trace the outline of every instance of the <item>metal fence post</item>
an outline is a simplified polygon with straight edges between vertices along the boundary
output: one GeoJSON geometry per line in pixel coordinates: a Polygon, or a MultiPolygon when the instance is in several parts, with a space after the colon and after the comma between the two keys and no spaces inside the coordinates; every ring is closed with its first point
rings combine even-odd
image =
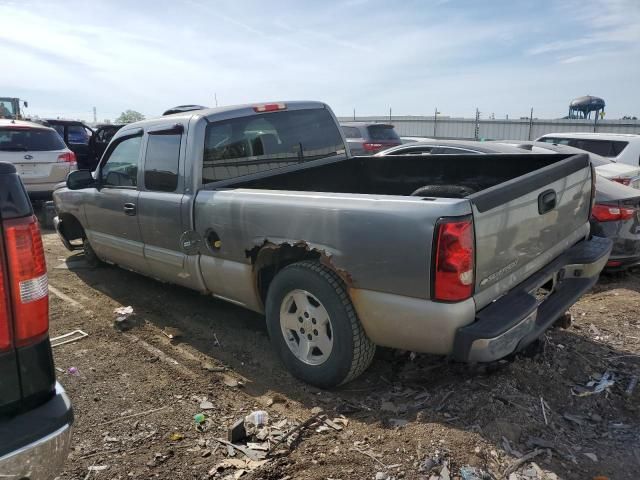
{"type": "Polygon", "coordinates": [[[529,126],[528,139],[530,142],[531,138],[533,123],[533,108],[532,106],[530,113],[529,126]]]}

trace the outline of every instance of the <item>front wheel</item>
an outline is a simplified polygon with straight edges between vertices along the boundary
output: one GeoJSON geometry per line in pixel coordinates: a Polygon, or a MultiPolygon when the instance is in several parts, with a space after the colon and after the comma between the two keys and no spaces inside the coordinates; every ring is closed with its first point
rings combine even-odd
{"type": "Polygon", "coordinates": [[[103,263],[97,255],[93,249],[87,238],[84,238],[83,243],[83,248],[84,252],[85,260],[89,266],[93,268],[101,266],[103,263]]]}
{"type": "Polygon", "coordinates": [[[267,326],[271,340],[280,358],[293,375],[310,384],[323,388],[333,387],[351,381],[365,371],[371,363],[375,352],[375,346],[366,335],[359,320],[342,281],[332,270],[315,261],[303,261],[288,266],[278,273],[269,288],[266,305],[267,326]]]}

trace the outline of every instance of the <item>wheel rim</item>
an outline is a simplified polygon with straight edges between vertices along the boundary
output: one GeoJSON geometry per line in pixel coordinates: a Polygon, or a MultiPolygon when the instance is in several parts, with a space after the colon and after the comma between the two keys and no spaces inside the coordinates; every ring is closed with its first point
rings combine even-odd
{"type": "Polygon", "coordinates": [[[280,323],[283,336],[290,350],[297,359],[308,365],[320,365],[328,359],[333,349],[333,331],[328,312],[319,300],[313,295],[305,290],[296,289],[285,295],[281,304],[280,313],[280,323]]]}

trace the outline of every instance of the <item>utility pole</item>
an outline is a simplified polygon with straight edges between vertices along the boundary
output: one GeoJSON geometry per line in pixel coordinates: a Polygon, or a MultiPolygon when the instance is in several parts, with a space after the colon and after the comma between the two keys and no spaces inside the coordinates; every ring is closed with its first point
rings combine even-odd
{"type": "Polygon", "coordinates": [[[533,107],[532,107],[530,112],[529,125],[528,140],[531,140],[532,129],[533,125],[533,107]]]}
{"type": "Polygon", "coordinates": [[[353,111],[353,121],[356,121],[356,111],[354,106],[353,111]]]}
{"type": "Polygon", "coordinates": [[[392,113],[392,109],[390,106],[389,111],[389,122],[391,122],[392,113]]]}
{"type": "Polygon", "coordinates": [[[437,106],[434,111],[434,124],[433,133],[433,137],[436,138],[436,134],[437,118],[438,111],[437,106]]]}
{"type": "Polygon", "coordinates": [[[94,126],[97,122],[97,111],[95,105],[93,108],[93,120],[94,126]]]}
{"type": "Polygon", "coordinates": [[[214,97],[215,107],[218,107],[217,93],[215,91],[214,93],[214,97]]]}
{"type": "Polygon", "coordinates": [[[475,126],[474,137],[477,142],[479,139],[479,126],[480,112],[478,108],[476,108],[475,121],[475,126]]]}

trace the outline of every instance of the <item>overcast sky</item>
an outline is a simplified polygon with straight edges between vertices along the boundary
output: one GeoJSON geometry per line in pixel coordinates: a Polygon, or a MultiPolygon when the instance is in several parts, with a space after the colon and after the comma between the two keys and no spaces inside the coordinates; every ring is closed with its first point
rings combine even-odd
{"type": "Polygon", "coordinates": [[[60,1],[0,0],[0,96],[15,96],[29,100],[31,115],[92,119],[92,107],[96,105],[99,119],[114,118],[129,107],[151,117],[174,105],[192,103],[213,106],[215,92],[220,105],[274,100],[305,99],[326,101],[339,114],[387,114],[391,106],[395,115],[431,115],[436,106],[443,115],[472,117],[477,106],[485,117],[525,116],[533,106],[535,116],[545,119],[566,116],[570,99],[587,94],[604,97],[608,119],[640,114],[640,0],[475,1],[435,0],[391,2],[387,0],[307,1],[207,1],[203,0],[93,1],[68,0],[60,1]]]}

